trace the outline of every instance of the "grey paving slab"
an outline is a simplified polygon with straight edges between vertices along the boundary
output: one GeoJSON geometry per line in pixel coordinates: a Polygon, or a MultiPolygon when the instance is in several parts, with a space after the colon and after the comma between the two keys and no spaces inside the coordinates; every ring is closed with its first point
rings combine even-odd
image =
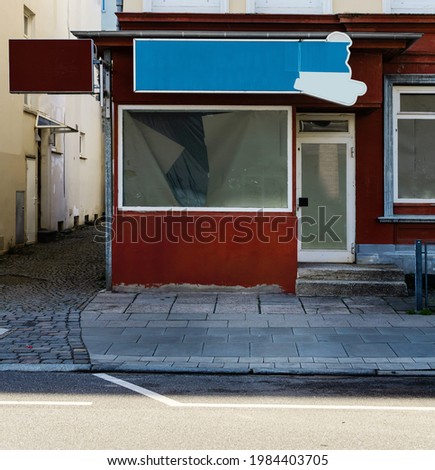
{"type": "MultiPolygon", "coordinates": [[[[176,329],[176,334],[182,334],[192,336],[198,336],[207,335],[208,333],[208,328],[204,327],[181,327],[176,329]]],[[[165,328],[164,333],[165,334],[174,334],[174,330],[171,328],[165,328]]]]}
{"type": "Polygon", "coordinates": [[[166,320],[172,321],[177,320],[198,321],[203,321],[207,319],[207,314],[205,313],[170,313],[166,318],[166,320]]]}
{"type": "Polygon", "coordinates": [[[169,314],[172,304],[159,304],[137,303],[132,303],[128,308],[125,313],[141,313],[143,314],[147,313],[151,313],[158,314],[158,313],[165,314],[169,314]]]}
{"type": "Polygon", "coordinates": [[[214,293],[198,293],[192,292],[194,293],[180,293],[176,296],[176,300],[175,305],[183,304],[215,304],[217,300],[218,294],[214,293]]]}
{"type": "Polygon", "coordinates": [[[308,320],[308,324],[309,326],[314,328],[319,327],[332,327],[334,328],[338,326],[342,326],[344,327],[349,325],[349,321],[341,318],[337,320],[333,319],[328,315],[328,318],[324,318],[324,315],[319,315],[315,317],[317,318],[312,318],[308,320]]]}
{"type": "Polygon", "coordinates": [[[260,312],[258,304],[242,304],[220,303],[218,302],[214,311],[216,314],[231,313],[259,314],[260,312]]]}
{"type": "Polygon", "coordinates": [[[365,343],[407,343],[408,339],[404,335],[396,334],[389,334],[387,335],[378,333],[380,334],[362,334],[361,337],[365,343]]]}
{"type": "Polygon", "coordinates": [[[132,328],[141,328],[146,326],[150,324],[151,322],[152,321],[144,320],[113,320],[106,322],[106,326],[109,328],[115,327],[132,328]]]}
{"type": "Polygon", "coordinates": [[[308,327],[309,325],[308,320],[296,317],[294,318],[285,318],[284,320],[272,319],[268,319],[268,326],[271,327],[308,327]]]}
{"type": "Polygon", "coordinates": [[[206,319],[212,321],[222,321],[231,320],[246,321],[247,319],[247,314],[245,313],[213,313],[208,315],[207,314],[206,319]]]}
{"type": "Polygon", "coordinates": [[[343,334],[337,333],[335,334],[319,334],[315,335],[317,341],[323,343],[323,342],[330,343],[328,342],[343,343],[362,343],[363,339],[361,335],[349,333],[350,334],[343,334]]]}
{"type": "Polygon", "coordinates": [[[349,355],[347,353],[341,344],[337,343],[307,343],[297,342],[297,349],[300,356],[319,357],[345,357],[349,355]]]}
{"type": "MultiPolygon", "coordinates": [[[[268,337],[270,334],[275,335],[293,335],[293,328],[289,326],[283,327],[258,327],[252,326],[254,327],[249,328],[250,334],[261,336],[263,336],[263,335],[268,337]]],[[[233,330],[232,333],[236,333],[233,330]]],[[[240,333],[238,334],[242,334],[244,333],[240,333]]]]}
{"type": "Polygon", "coordinates": [[[273,342],[272,335],[258,335],[252,334],[246,335],[236,334],[232,334],[230,329],[230,332],[228,336],[228,342],[231,343],[236,343],[240,342],[245,343],[264,343],[264,344],[273,342]]]}
{"type": "Polygon", "coordinates": [[[223,345],[214,343],[205,343],[204,345],[203,354],[206,356],[250,356],[249,343],[239,343],[227,344],[223,345]]]}
{"type": "MultiPolygon", "coordinates": [[[[336,327],[335,329],[336,333],[342,335],[355,334],[359,335],[366,334],[375,334],[379,333],[379,330],[375,327],[336,327]]],[[[390,331],[391,334],[391,328],[389,331],[390,331]]]]}
{"type": "Polygon", "coordinates": [[[215,336],[211,335],[203,335],[199,336],[197,335],[193,335],[185,334],[184,337],[183,342],[186,343],[197,343],[201,342],[214,343],[228,343],[228,335],[219,335],[215,336]]]}
{"type": "MultiPolygon", "coordinates": [[[[148,327],[135,328],[127,327],[125,328],[121,328],[122,332],[121,335],[124,336],[135,335],[137,334],[143,337],[146,336],[154,337],[155,336],[161,335],[165,333],[167,329],[162,327],[159,328],[155,327],[148,327]]],[[[116,328],[110,328],[112,329],[110,330],[114,329],[116,328]]]]}
{"type": "Polygon", "coordinates": [[[269,304],[263,304],[259,307],[262,314],[277,314],[281,313],[296,314],[303,314],[304,312],[303,305],[290,303],[286,304],[273,303],[269,304]]]}
{"type": "Polygon", "coordinates": [[[276,303],[281,304],[285,303],[288,304],[299,305],[301,304],[299,298],[294,295],[286,294],[259,294],[259,300],[261,305],[268,304],[272,304],[276,303]]]}
{"type": "Polygon", "coordinates": [[[397,356],[414,357],[431,357],[435,356],[435,343],[391,343],[390,346],[397,356]]]}
{"type": "Polygon", "coordinates": [[[156,343],[152,344],[146,344],[142,343],[140,344],[132,343],[128,344],[122,343],[115,343],[107,350],[107,354],[125,355],[140,356],[149,355],[153,355],[156,349],[157,345],[156,343]]]}
{"type": "Polygon", "coordinates": [[[218,293],[217,298],[217,302],[220,303],[245,304],[250,303],[258,303],[258,293],[246,293],[242,291],[236,293],[218,293]]]}
{"type": "Polygon", "coordinates": [[[159,344],[173,344],[182,343],[184,339],[184,335],[161,335],[157,337],[155,336],[152,337],[148,336],[140,336],[136,342],[139,344],[140,343],[155,343],[157,340],[159,344]]]}
{"type": "Polygon", "coordinates": [[[277,334],[273,334],[275,335],[272,335],[273,341],[275,343],[300,342],[318,343],[318,339],[316,335],[312,334],[300,334],[296,335],[292,334],[285,334],[281,335],[277,334]]]}
{"type": "MultiPolygon", "coordinates": [[[[146,321],[157,320],[164,321],[168,319],[169,315],[165,313],[130,313],[127,319],[129,321],[146,321]]],[[[122,320],[122,317],[118,317],[118,320],[122,320]]],[[[115,317],[114,320],[116,320],[115,317]]]]}
{"type": "Polygon", "coordinates": [[[178,303],[178,301],[173,304],[170,313],[173,314],[196,314],[194,313],[210,314],[214,312],[215,308],[215,303],[178,303]]]}
{"type": "MultiPolygon", "coordinates": [[[[155,355],[162,356],[198,356],[202,355],[203,351],[203,344],[201,343],[188,344],[184,343],[180,344],[158,344],[155,351],[155,355]]],[[[210,355],[209,353],[204,355],[210,355]]]]}
{"type": "Polygon", "coordinates": [[[229,321],[225,320],[189,320],[188,322],[188,326],[191,327],[200,327],[212,329],[213,328],[220,328],[228,326],[229,321]]]}
{"type": "Polygon", "coordinates": [[[427,342],[435,344],[435,334],[423,335],[406,334],[404,335],[410,343],[425,343],[427,342]]]}
{"type": "MultiPolygon", "coordinates": [[[[388,344],[382,343],[377,343],[365,344],[358,343],[360,344],[344,344],[343,346],[350,357],[380,357],[385,358],[398,356],[393,349],[392,350],[393,346],[388,344]]],[[[405,354],[408,356],[410,354],[405,354]]]]}
{"type": "Polygon", "coordinates": [[[153,320],[149,321],[147,326],[152,327],[156,327],[175,328],[180,328],[187,327],[188,323],[188,320],[178,320],[166,321],[153,320]]]}
{"type": "Polygon", "coordinates": [[[268,344],[260,343],[251,343],[251,355],[254,356],[272,357],[281,356],[294,356],[298,354],[296,343],[272,343],[268,344]]]}
{"type": "Polygon", "coordinates": [[[295,335],[301,335],[312,334],[316,335],[319,334],[335,334],[336,332],[334,328],[332,327],[311,327],[307,328],[299,327],[294,327],[293,331],[295,335]]]}
{"type": "Polygon", "coordinates": [[[254,327],[268,327],[269,325],[267,319],[257,319],[253,320],[240,321],[236,320],[229,320],[228,323],[228,327],[231,328],[239,328],[247,327],[245,328],[254,327]]]}
{"type": "MultiPolygon", "coordinates": [[[[141,301],[148,302],[152,301],[152,299],[154,299],[160,301],[168,301],[172,300],[173,301],[177,298],[178,294],[176,293],[158,292],[148,291],[150,292],[145,292],[139,293],[135,295],[135,300],[139,302],[141,301]]],[[[122,295],[130,295],[128,294],[121,294],[122,295]]],[[[116,294],[116,295],[120,295],[120,294],[116,294]]]]}

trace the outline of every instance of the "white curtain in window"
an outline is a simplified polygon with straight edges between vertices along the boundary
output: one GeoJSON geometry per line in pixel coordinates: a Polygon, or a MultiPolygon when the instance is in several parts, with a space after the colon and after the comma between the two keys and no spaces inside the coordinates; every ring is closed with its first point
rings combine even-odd
{"type": "Polygon", "coordinates": [[[435,13],[435,0],[384,0],[384,11],[388,13],[404,13],[402,14],[411,13],[435,13]]]}
{"type": "Polygon", "coordinates": [[[332,12],[332,0],[248,0],[248,12],[278,14],[323,14],[332,12]]]}
{"type": "Polygon", "coordinates": [[[288,208],[287,151],[288,144],[287,111],[240,111],[180,112],[124,111],[123,116],[123,207],[213,207],[254,208],[288,208]]]}
{"type": "Polygon", "coordinates": [[[161,12],[179,12],[208,13],[223,13],[226,9],[226,0],[144,0],[144,11],[161,12]]]}

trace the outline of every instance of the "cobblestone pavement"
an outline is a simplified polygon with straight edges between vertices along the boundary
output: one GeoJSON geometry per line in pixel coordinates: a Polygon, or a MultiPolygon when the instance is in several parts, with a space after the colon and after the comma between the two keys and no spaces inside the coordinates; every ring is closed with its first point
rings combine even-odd
{"type": "Polygon", "coordinates": [[[104,245],[93,242],[95,231],[94,226],[84,226],[65,234],[60,234],[56,242],[35,244],[18,250],[13,254],[0,256],[0,363],[17,364],[89,364],[89,356],[81,338],[80,321],[80,312],[94,295],[104,287],[104,245]]]}

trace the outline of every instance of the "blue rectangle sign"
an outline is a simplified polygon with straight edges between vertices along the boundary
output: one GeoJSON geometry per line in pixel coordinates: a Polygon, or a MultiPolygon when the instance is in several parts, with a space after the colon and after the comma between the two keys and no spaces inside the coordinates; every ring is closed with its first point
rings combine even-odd
{"type": "MultiPolygon", "coordinates": [[[[340,91],[346,83],[362,83],[350,80],[351,72],[348,62],[351,39],[343,33],[332,33],[325,41],[273,40],[243,40],[163,39],[135,39],[134,44],[134,92],[232,93],[306,93],[326,99],[324,82],[329,76],[329,88],[336,88],[331,95],[346,94],[346,85],[344,91],[340,91]],[[323,83],[319,85],[320,92],[310,91],[314,83],[319,80],[323,83]]],[[[353,103],[362,90],[362,85],[349,98],[353,103]]],[[[348,105],[349,97],[344,96],[343,100],[330,99],[348,105]]]]}

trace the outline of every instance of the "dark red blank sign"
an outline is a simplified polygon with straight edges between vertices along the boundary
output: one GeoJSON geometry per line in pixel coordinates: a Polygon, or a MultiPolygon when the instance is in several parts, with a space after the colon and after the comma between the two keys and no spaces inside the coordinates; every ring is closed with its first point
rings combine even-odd
{"type": "Polygon", "coordinates": [[[94,89],[93,72],[93,40],[73,40],[11,39],[9,43],[10,93],[93,93],[94,89]]]}

